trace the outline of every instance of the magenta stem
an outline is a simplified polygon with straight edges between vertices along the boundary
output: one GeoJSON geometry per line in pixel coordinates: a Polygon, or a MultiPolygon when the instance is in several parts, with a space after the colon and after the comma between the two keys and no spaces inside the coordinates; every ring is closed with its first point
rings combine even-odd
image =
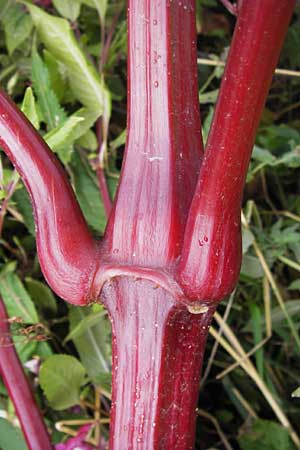
{"type": "Polygon", "coordinates": [[[65,173],[55,156],[30,123],[6,95],[0,90],[0,144],[3,149],[21,176],[30,195],[33,207],[36,226],[36,237],[40,263],[44,274],[49,284],[58,295],[72,303],[83,304],[96,297],[92,287],[93,277],[98,265],[98,250],[88,228],[65,173]]]}
{"type": "Polygon", "coordinates": [[[104,239],[108,250],[119,263],[123,262],[148,266],[166,266],[177,258],[180,252],[186,217],[192,198],[200,165],[202,150],[200,119],[197,82],[196,49],[195,0],[176,1],[128,0],[128,90],[128,135],[119,188],[104,239]]]}
{"type": "Polygon", "coordinates": [[[113,330],[113,393],[110,432],[110,450],[188,450],[193,448],[195,430],[196,408],[201,368],[205,344],[212,315],[214,310],[211,308],[203,314],[196,315],[190,314],[185,306],[179,304],[162,288],[149,281],[120,277],[105,284],[102,295],[111,317],[113,330]]]}
{"type": "Polygon", "coordinates": [[[178,281],[184,289],[187,296],[196,301],[214,301],[219,300],[232,292],[239,277],[241,258],[240,208],[247,170],[259,122],[283,42],[295,4],[295,0],[245,0],[239,3],[238,17],[214,116],[205,151],[205,155],[187,223],[181,260],[178,269],[178,281]]]}
{"type": "Polygon", "coordinates": [[[0,373],[16,411],[25,439],[30,450],[52,450],[53,448],[46,428],[38,406],[34,397],[34,395],[17,354],[10,334],[8,318],[3,300],[0,298],[0,373]]]}

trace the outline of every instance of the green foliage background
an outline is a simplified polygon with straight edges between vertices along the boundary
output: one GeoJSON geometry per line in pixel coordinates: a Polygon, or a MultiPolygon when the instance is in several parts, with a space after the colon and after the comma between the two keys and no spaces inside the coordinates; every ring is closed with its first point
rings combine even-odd
{"type": "MultiPolygon", "coordinates": [[[[299,397],[300,373],[299,351],[300,299],[300,213],[299,179],[300,155],[300,21],[297,7],[286,40],[279,66],[288,69],[298,71],[298,76],[275,76],[262,119],[249,169],[244,197],[243,246],[244,255],[240,282],[234,294],[220,306],[219,312],[229,326],[224,328],[222,318],[212,325],[218,336],[220,326],[222,335],[232,350],[243,356],[234,339],[238,340],[244,352],[251,352],[251,356],[231,367],[235,360],[218,338],[209,337],[199,409],[201,425],[197,428],[197,449],[294,450],[293,431],[283,426],[282,413],[289,419],[295,433],[299,435],[300,403],[299,397]],[[265,392],[270,392],[276,406],[272,408],[265,392]],[[231,369],[219,379],[215,378],[227,368],[231,369]]],[[[106,218],[98,187],[96,170],[99,165],[98,144],[100,135],[103,140],[103,160],[110,192],[113,197],[117,186],[126,135],[126,6],[123,0],[59,0],[34,2],[18,2],[14,0],[0,0],[0,83],[36,127],[66,168],[84,214],[95,235],[100,238],[105,228],[106,218]]],[[[28,369],[28,375],[35,384],[37,396],[55,443],[67,439],[67,434],[54,428],[56,423],[63,420],[93,418],[93,410],[87,406],[95,402],[95,392],[102,392],[104,413],[108,415],[111,367],[110,325],[105,311],[98,305],[83,309],[68,306],[53,294],[44,281],[36,255],[33,218],[27,192],[3,153],[0,174],[0,194],[2,205],[0,216],[0,292],[11,316],[23,317],[23,325],[13,325],[14,339],[23,364],[34,361],[41,365],[39,377],[28,369]],[[25,340],[21,332],[26,324],[35,326],[48,340],[38,341],[34,332],[25,340]]],[[[197,25],[200,57],[223,61],[226,57],[235,20],[217,0],[197,0],[197,25]]],[[[224,68],[199,65],[199,92],[203,123],[203,134],[206,139],[224,68]]],[[[0,379],[0,446],[2,450],[27,449],[19,430],[13,426],[14,410],[0,379]]],[[[109,436],[105,425],[101,430],[104,440],[109,436]]]]}

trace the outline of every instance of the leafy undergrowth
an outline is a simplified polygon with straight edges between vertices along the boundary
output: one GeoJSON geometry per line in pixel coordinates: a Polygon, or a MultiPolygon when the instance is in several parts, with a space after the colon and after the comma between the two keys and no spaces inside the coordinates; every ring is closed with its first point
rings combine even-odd
{"type": "MultiPolygon", "coordinates": [[[[243,205],[243,265],[239,284],[233,295],[222,303],[215,318],[208,343],[198,412],[197,449],[293,450],[299,441],[300,397],[299,329],[300,321],[300,206],[299,185],[300,149],[300,67],[299,44],[300,32],[299,11],[296,10],[278,67],[296,72],[288,74],[276,73],[261,123],[249,170],[243,205]]],[[[67,170],[86,218],[95,235],[101,237],[105,227],[105,211],[98,189],[97,173],[104,166],[110,194],[114,195],[117,186],[126,133],[126,11],[123,1],[71,0],[36,1],[43,9],[25,6],[13,0],[0,0],[0,82],[44,137],[67,170]]],[[[109,431],[111,362],[110,327],[105,309],[98,305],[83,309],[68,306],[51,292],[42,277],[36,255],[33,218],[27,192],[3,154],[0,177],[2,207],[0,214],[0,292],[13,319],[11,328],[18,352],[30,378],[57,450],[68,450],[76,447],[106,449],[109,431]]],[[[198,4],[199,76],[199,91],[205,139],[211,120],[235,19],[217,0],[199,0],[198,4]]],[[[26,450],[26,446],[19,430],[12,405],[0,380],[0,449],[26,450]]]]}

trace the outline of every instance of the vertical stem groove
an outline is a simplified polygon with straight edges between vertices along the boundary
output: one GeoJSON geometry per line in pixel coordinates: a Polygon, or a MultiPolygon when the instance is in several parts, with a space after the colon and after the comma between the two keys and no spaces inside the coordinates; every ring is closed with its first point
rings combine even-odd
{"type": "Polygon", "coordinates": [[[104,303],[109,308],[113,329],[113,394],[111,418],[110,443],[111,450],[188,450],[193,449],[195,429],[197,395],[199,384],[200,371],[206,339],[213,309],[202,315],[191,315],[185,306],[178,304],[168,292],[148,281],[121,277],[106,283],[102,292],[104,303]]]}

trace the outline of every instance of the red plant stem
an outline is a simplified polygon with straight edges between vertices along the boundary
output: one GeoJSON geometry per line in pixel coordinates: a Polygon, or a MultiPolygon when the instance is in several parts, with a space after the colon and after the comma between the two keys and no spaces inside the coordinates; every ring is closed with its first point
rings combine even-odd
{"type": "Polygon", "coordinates": [[[178,280],[188,297],[195,300],[218,300],[229,294],[235,287],[240,272],[241,254],[240,210],[245,179],[258,125],[282,44],[295,4],[295,0],[248,0],[241,3],[238,18],[215,112],[198,183],[187,223],[181,261],[178,270],[178,280]]]}
{"type": "Polygon", "coordinates": [[[105,284],[102,293],[104,303],[108,308],[112,319],[113,333],[113,392],[110,434],[110,450],[188,450],[193,448],[195,430],[196,406],[200,372],[208,329],[214,309],[212,308],[203,314],[195,315],[190,314],[184,305],[178,304],[165,290],[149,281],[121,277],[105,284]]]}
{"type": "Polygon", "coordinates": [[[236,3],[231,3],[231,1],[229,0],[220,0],[221,2],[224,6],[231,14],[236,15],[237,15],[238,9],[238,7],[236,3]]]}
{"type": "Polygon", "coordinates": [[[193,193],[200,164],[201,152],[200,118],[197,85],[195,11],[195,2],[191,0],[181,2],[144,0],[128,0],[128,27],[129,33],[128,54],[128,136],[119,189],[106,232],[106,245],[113,258],[120,263],[124,262],[135,265],[158,266],[168,265],[179,255],[186,217],[193,193]]]}
{"type": "Polygon", "coordinates": [[[53,448],[47,431],[32,391],[17,354],[10,334],[8,318],[2,298],[0,296],[0,374],[8,391],[10,397],[13,402],[25,439],[30,450],[50,450],[53,448]]]}
{"type": "Polygon", "coordinates": [[[112,203],[105,174],[104,163],[104,153],[106,149],[107,141],[107,135],[108,123],[101,117],[97,122],[97,137],[99,149],[98,153],[98,157],[96,161],[96,172],[98,180],[99,188],[101,197],[106,215],[107,218],[109,218],[112,207],[112,203]]]}
{"type": "Polygon", "coordinates": [[[104,169],[99,167],[96,171],[102,200],[103,202],[104,209],[107,217],[109,217],[111,211],[112,205],[111,199],[110,196],[108,189],[106,178],[105,174],[104,169]]]}
{"type": "Polygon", "coordinates": [[[96,270],[98,256],[96,246],[91,236],[69,183],[60,165],[54,155],[29,122],[4,93],[0,90],[0,144],[22,177],[31,197],[35,217],[37,245],[42,270],[48,282],[57,294],[72,303],[79,304],[84,304],[95,297],[92,287],[93,276],[96,270]]]}

